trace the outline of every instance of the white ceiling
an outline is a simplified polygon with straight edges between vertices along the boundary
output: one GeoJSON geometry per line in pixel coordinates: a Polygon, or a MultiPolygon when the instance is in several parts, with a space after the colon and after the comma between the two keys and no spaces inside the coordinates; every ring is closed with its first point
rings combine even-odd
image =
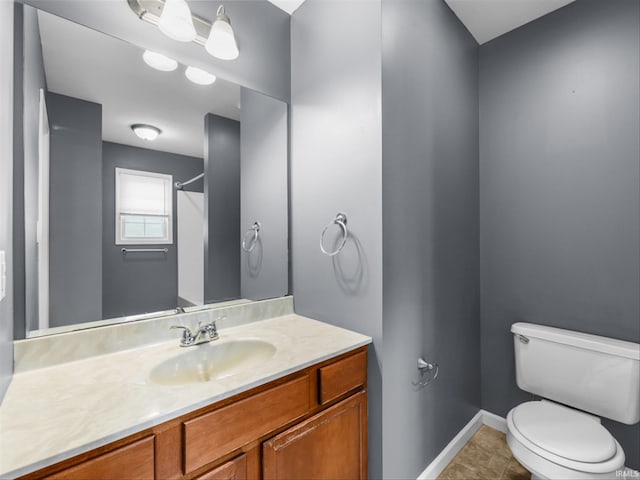
{"type": "MultiPolygon", "coordinates": [[[[469,31],[480,45],[566,5],[576,0],[444,0],[447,4],[469,31]]],[[[291,15],[305,0],[268,0],[272,3],[291,15]]],[[[420,0],[424,1],[439,1],[437,0],[420,0]]]]}
{"type": "Polygon", "coordinates": [[[291,14],[306,0],[268,0],[273,4],[277,6],[286,12],[291,14]]]}
{"type": "Polygon", "coordinates": [[[148,67],[142,60],[143,50],[128,43],[39,10],[38,14],[47,86],[49,91],[97,103],[102,105],[103,140],[124,144],[202,158],[204,147],[204,115],[212,113],[239,121],[240,87],[232,83],[219,79],[212,85],[202,86],[191,83],[184,75],[185,66],[181,65],[174,72],[161,72],[148,67]],[[135,123],[148,123],[156,126],[164,132],[153,142],[144,141],[135,136],[129,126],[135,123]]]}
{"type": "Polygon", "coordinates": [[[470,32],[480,45],[566,5],[575,0],[444,0],[470,32]]]}

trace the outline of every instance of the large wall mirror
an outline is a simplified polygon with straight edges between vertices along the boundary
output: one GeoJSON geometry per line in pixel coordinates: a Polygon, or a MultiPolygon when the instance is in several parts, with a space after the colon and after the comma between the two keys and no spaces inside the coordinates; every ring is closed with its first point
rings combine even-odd
{"type": "Polygon", "coordinates": [[[24,4],[22,8],[22,42],[16,41],[16,70],[20,72],[22,92],[16,91],[16,117],[22,130],[22,169],[16,169],[17,180],[23,175],[24,190],[16,189],[14,203],[24,208],[24,227],[15,231],[17,245],[24,246],[24,278],[15,280],[24,287],[23,325],[16,327],[16,339],[138,319],[227,302],[244,302],[288,295],[287,104],[220,78],[214,80],[178,62],[156,57],[156,67],[143,49],[24,4]],[[131,126],[149,124],[152,128],[136,132],[131,126]]]}

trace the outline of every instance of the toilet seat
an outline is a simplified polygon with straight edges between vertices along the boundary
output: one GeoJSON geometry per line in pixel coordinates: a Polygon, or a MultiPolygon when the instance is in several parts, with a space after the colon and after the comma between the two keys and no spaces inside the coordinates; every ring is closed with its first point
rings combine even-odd
{"type": "Polygon", "coordinates": [[[514,409],[513,418],[514,425],[523,436],[536,445],[549,452],[577,462],[596,463],[607,461],[615,456],[617,450],[615,441],[609,432],[596,420],[578,411],[549,402],[531,401],[520,405],[514,409]]]}
{"type": "Polygon", "coordinates": [[[623,467],[625,458],[623,450],[618,443],[605,428],[587,415],[564,406],[544,401],[525,402],[511,410],[507,417],[508,429],[513,438],[524,447],[543,459],[570,470],[589,473],[609,473],[623,467]]]}

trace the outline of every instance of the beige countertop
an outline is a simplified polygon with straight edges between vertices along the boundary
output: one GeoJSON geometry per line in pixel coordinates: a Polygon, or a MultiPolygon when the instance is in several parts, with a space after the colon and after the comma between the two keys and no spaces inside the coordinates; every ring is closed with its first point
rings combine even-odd
{"type": "Polygon", "coordinates": [[[159,363],[196,347],[180,348],[177,339],[14,374],[0,409],[0,479],[13,478],[109,443],[207,405],[268,382],[371,342],[370,337],[293,314],[283,316],[219,330],[221,343],[241,339],[257,339],[269,342],[277,348],[274,355],[256,367],[221,379],[185,385],[158,385],[149,381],[149,372],[159,363]]]}

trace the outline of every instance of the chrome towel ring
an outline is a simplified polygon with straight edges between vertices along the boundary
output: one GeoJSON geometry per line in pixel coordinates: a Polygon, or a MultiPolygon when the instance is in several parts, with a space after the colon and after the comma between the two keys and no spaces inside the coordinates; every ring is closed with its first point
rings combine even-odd
{"type": "Polygon", "coordinates": [[[438,375],[439,371],[439,366],[437,362],[430,363],[426,361],[423,357],[419,357],[417,361],[417,366],[419,373],[419,379],[416,381],[412,381],[413,386],[419,389],[424,388],[436,379],[438,375]]]}
{"type": "Polygon", "coordinates": [[[321,234],[320,241],[320,248],[323,253],[331,257],[336,255],[342,250],[345,245],[348,238],[348,230],[346,225],[347,221],[346,214],[342,213],[338,213],[332,222],[326,225],[321,234]],[[328,251],[324,246],[324,238],[327,231],[333,224],[337,225],[341,228],[343,237],[334,251],[328,251]]]}
{"type": "Polygon", "coordinates": [[[255,221],[251,228],[252,229],[247,230],[243,236],[242,243],[242,248],[244,252],[250,253],[255,247],[258,241],[259,237],[259,233],[261,226],[260,222],[255,221]],[[250,245],[251,246],[247,247],[247,240],[249,240],[250,245]],[[250,237],[251,234],[253,234],[253,237],[250,237]]]}

